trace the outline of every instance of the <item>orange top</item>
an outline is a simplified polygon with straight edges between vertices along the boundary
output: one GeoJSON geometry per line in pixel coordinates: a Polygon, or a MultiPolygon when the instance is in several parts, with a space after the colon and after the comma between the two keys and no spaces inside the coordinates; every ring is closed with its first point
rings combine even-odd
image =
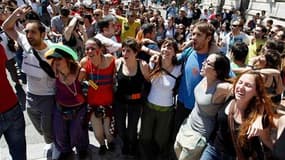
{"type": "Polygon", "coordinates": [[[94,84],[91,85],[89,84],[87,100],[88,104],[97,106],[100,105],[112,105],[114,97],[113,88],[113,84],[114,79],[113,77],[115,73],[115,59],[113,59],[111,63],[108,67],[103,69],[99,69],[93,65],[91,61],[89,59],[87,62],[86,68],[86,73],[88,77],[88,79],[93,81],[97,87],[94,87],[94,84]]]}

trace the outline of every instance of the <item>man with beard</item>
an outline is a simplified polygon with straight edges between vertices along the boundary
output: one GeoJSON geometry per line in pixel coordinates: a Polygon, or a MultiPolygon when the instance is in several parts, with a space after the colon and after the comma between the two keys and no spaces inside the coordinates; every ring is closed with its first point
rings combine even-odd
{"type": "Polygon", "coordinates": [[[207,58],[209,53],[214,53],[219,51],[219,50],[214,41],[214,34],[215,28],[211,24],[204,22],[198,22],[194,27],[190,43],[191,43],[191,47],[186,48],[178,58],[178,61],[182,62],[182,75],[179,87],[177,103],[177,107],[175,117],[175,123],[173,136],[174,140],[179,129],[181,125],[184,120],[191,112],[195,102],[194,95],[194,90],[195,86],[199,83],[202,77],[199,73],[203,62],[207,58]]]}
{"type": "Polygon", "coordinates": [[[45,151],[48,151],[52,146],[53,141],[52,126],[52,111],[55,106],[55,101],[54,97],[55,91],[54,89],[55,85],[55,79],[51,77],[40,67],[39,62],[35,55],[38,54],[40,58],[44,61],[44,54],[49,48],[48,43],[44,41],[45,35],[45,28],[40,21],[35,20],[27,22],[25,28],[25,33],[19,30],[15,27],[19,20],[23,19],[25,15],[32,11],[31,9],[25,6],[23,6],[18,8],[4,21],[3,26],[4,31],[23,48],[23,61],[22,68],[23,72],[27,74],[27,103],[26,101],[27,112],[34,126],[39,133],[43,136],[46,143],[45,151]]]}

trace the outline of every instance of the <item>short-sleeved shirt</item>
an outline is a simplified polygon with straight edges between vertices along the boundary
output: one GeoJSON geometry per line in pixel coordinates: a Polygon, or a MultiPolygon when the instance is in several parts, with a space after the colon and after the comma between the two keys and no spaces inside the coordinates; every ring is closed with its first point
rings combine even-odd
{"type": "Polygon", "coordinates": [[[122,26],[121,33],[121,37],[122,41],[123,41],[128,38],[135,38],[136,34],[136,32],[140,27],[141,25],[139,20],[134,21],[134,23],[130,24],[132,25],[128,24],[128,22],[127,18],[121,17],[122,16],[117,16],[117,17],[119,21],[122,26]]]}
{"type": "MultiPolygon", "coordinates": [[[[39,62],[35,56],[33,55],[33,51],[27,39],[25,34],[21,33],[18,33],[18,37],[17,41],[19,44],[23,49],[23,55],[22,70],[27,76],[27,91],[33,94],[38,95],[54,95],[55,93],[55,79],[49,77],[45,71],[39,66],[39,62]]],[[[40,57],[44,60],[46,60],[44,57],[45,52],[49,51],[49,47],[48,47],[46,49],[40,50],[37,51],[40,57]]],[[[49,43],[45,42],[48,46],[50,45],[49,43]]]]}
{"type": "Polygon", "coordinates": [[[51,28],[55,28],[58,33],[63,34],[64,28],[64,23],[61,19],[59,14],[58,16],[53,17],[51,20],[51,28]]]}
{"type": "Polygon", "coordinates": [[[208,56],[208,54],[198,54],[193,48],[189,48],[185,50],[184,50],[181,56],[184,59],[186,55],[189,55],[184,65],[182,72],[181,82],[180,83],[178,95],[178,101],[184,104],[184,106],[188,109],[192,109],[194,106],[195,100],[194,93],[194,89],[199,82],[201,81],[202,77],[200,74],[200,71],[202,67],[202,62],[204,62],[208,56]]]}
{"type": "Polygon", "coordinates": [[[226,51],[225,55],[226,54],[228,55],[232,46],[235,44],[233,43],[239,42],[243,42],[247,44],[248,46],[249,44],[249,38],[245,33],[241,32],[239,35],[233,36],[231,32],[229,33],[224,37],[223,42],[225,44],[221,49],[222,51],[226,51]]]}
{"type": "Polygon", "coordinates": [[[261,47],[265,44],[266,40],[261,39],[257,39],[254,43],[249,45],[248,50],[249,48],[248,53],[247,60],[245,61],[247,61],[253,57],[258,56],[258,50],[261,50],[261,47]]]}

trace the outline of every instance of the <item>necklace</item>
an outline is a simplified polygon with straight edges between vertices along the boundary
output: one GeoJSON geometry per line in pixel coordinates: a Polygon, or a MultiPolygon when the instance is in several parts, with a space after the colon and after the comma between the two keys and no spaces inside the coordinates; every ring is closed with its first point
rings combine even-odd
{"type": "Polygon", "coordinates": [[[74,89],[74,92],[73,90],[70,86],[69,88],[69,84],[68,86],[64,81],[64,84],[70,93],[72,93],[75,97],[77,94],[77,89],[74,81],[72,84],[74,89]]]}
{"type": "Polygon", "coordinates": [[[62,77],[62,82],[66,87],[71,94],[75,96],[77,95],[77,90],[76,85],[74,80],[71,85],[72,85],[74,89],[73,89],[70,87],[69,86],[67,83],[67,80],[70,74],[69,73],[66,75],[61,72],[60,73],[62,77]]]}
{"type": "Polygon", "coordinates": [[[100,87],[97,85],[98,81],[99,77],[98,79],[99,70],[97,66],[96,82],[94,82],[95,78],[94,80],[93,73],[93,64],[91,64],[91,80],[88,81],[90,86],[94,89],[96,90],[100,87]]]}

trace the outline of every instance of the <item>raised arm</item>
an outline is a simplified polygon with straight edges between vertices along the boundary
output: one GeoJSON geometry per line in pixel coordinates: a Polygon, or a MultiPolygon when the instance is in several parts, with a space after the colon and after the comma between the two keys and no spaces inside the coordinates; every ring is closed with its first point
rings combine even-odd
{"type": "Polygon", "coordinates": [[[84,43],[88,40],[88,38],[85,26],[83,24],[79,24],[79,29],[80,35],[84,43]]]}
{"type": "Polygon", "coordinates": [[[274,82],[276,86],[275,89],[276,94],[281,94],[283,92],[284,88],[281,75],[279,70],[270,68],[266,68],[264,69],[260,69],[259,72],[261,73],[265,83],[265,87],[271,87],[274,82]]]}
{"type": "Polygon", "coordinates": [[[217,86],[216,90],[212,99],[212,102],[215,104],[221,104],[225,103],[225,102],[229,96],[230,96],[234,93],[232,91],[233,85],[231,83],[225,82],[223,83],[219,83],[217,86]]]}
{"type": "Polygon", "coordinates": [[[64,30],[64,31],[63,35],[66,41],[69,41],[74,29],[75,29],[76,26],[78,22],[77,23],[78,19],[75,15],[75,17],[73,17],[71,21],[70,21],[68,25],[64,30]]]}
{"type": "Polygon", "coordinates": [[[141,52],[142,51],[146,53],[151,56],[155,55],[159,55],[160,53],[160,52],[153,50],[143,45],[141,48],[141,52]]]}
{"type": "Polygon", "coordinates": [[[9,36],[10,37],[14,40],[17,41],[18,37],[18,34],[14,27],[15,27],[16,24],[19,19],[23,19],[27,13],[29,13],[31,11],[31,7],[26,6],[22,6],[18,8],[3,22],[2,29],[3,27],[3,29],[9,36]]]}

